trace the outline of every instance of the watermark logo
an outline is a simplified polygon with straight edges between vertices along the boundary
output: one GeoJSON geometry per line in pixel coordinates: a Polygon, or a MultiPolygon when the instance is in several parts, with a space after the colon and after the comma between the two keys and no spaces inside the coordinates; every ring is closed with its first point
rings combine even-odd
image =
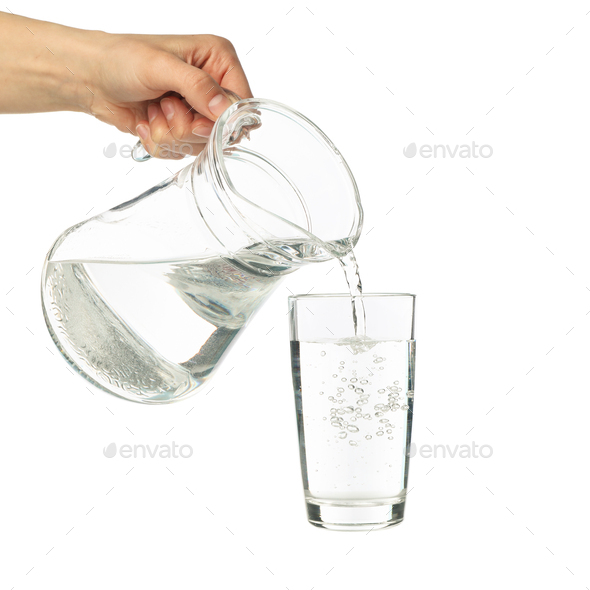
{"type": "Polygon", "coordinates": [[[403,155],[408,158],[412,158],[418,155],[423,158],[460,158],[464,159],[469,158],[490,158],[493,154],[493,148],[488,144],[479,145],[474,142],[470,144],[452,145],[454,146],[439,144],[425,144],[418,146],[414,141],[403,148],[403,155]]]}
{"type": "MultiPolygon", "coordinates": [[[[167,144],[158,144],[158,155],[165,158],[173,155],[176,156],[180,155],[187,156],[192,156],[195,149],[194,145],[189,143],[167,144]]],[[[113,158],[117,156],[124,158],[132,158],[135,145],[123,144],[119,146],[114,142],[103,148],[103,155],[107,158],[113,158]]],[[[200,152],[198,148],[196,154],[200,152]]]]}
{"type": "Polygon", "coordinates": [[[409,454],[410,458],[419,455],[420,457],[428,459],[433,458],[449,458],[476,459],[480,458],[485,459],[492,457],[493,453],[493,449],[490,445],[486,444],[480,446],[475,443],[450,446],[451,445],[417,445],[413,441],[410,446],[409,454]]]}
{"type": "Polygon", "coordinates": [[[410,158],[412,158],[416,156],[417,152],[417,147],[416,143],[411,143],[403,149],[403,153],[405,157],[410,158]]]}
{"type": "Polygon", "coordinates": [[[117,153],[117,147],[115,143],[110,143],[107,147],[103,149],[103,155],[107,158],[113,158],[117,153]]]}
{"type": "Polygon", "coordinates": [[[111,459],[118,456],[124,459],[134,458],[135,459],[161,458],[188,459],[193,455],[193,448],[188,444],[178,445],[175,441],[171,444],[155,445],[147,445],[139,444],[133,445],[125,444],[118,447],[116,443],[113,442],[103,448],[103,455],[107,458],[111,459]]]}
{"type": "Polygon", "coordinates": [[[117,447],[116,443],[112,442],[108,446],[103,448],[103,453],[105,457],[110,458],[114,458],[117,453],[117,447]]]}
{"type": "Polygon", "coordinates": [[[124,144],[117,146],[115,142],[111,143],[102,150],[104,157],[109,158],[113,158],[119,156],[123,158],[131,158],[133,154],[134,145],[124,144]]]}

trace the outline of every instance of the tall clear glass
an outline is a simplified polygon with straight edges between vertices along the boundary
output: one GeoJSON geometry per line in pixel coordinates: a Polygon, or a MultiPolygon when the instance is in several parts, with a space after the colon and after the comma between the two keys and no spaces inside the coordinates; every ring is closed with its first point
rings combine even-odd
{"type": "Polygon", "coordinates": [[[302,475],[309,522],[317,526],[337,530],[366,530],[399,524],[403,520],[406,499],[413,412],[415,351],[414,328],[415,296],[410,294],[363,294],[362,299],[366,320],[365,334],[355,335],[351,297],[347,294],[297,295],[289,297],[291,353],[302,475]]]}

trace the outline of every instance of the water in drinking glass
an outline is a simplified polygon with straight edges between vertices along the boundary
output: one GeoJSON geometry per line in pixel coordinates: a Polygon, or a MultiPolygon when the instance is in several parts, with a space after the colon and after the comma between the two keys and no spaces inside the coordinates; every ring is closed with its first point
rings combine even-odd
{"type": "Polygon", "coordinates": [[[373,528],[395,524],[403,519],[408,470],[413,400],[414,340],[374,340],[361,335],[348,338],[314,341],[291,341],[291,347],[303,480],[310,522],[329,528],[373,528]],[[326,524],[326,512],[333,521],[342,520],[341,524],[326,524]],[[347,511],[346,507],[355,507],[355,512],[347,511]]]}

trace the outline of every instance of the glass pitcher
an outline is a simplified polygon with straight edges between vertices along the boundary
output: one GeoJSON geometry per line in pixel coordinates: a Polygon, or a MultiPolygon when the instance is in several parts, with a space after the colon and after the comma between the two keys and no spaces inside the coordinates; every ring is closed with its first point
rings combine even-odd
{"type": "Polygon", "coordinates": [[[45,320],[56,346],[74,369],[99,388],[129,400],[147,403],[164,403],[186,398],[209,380],[238,333],[283,277],[301,266],[346,255],[357,242],[362,226],[362,212],[357,187],[347,163],[329,139],[311,121],[287,106],[270,100],[246,99],[231,105],[215,124],[205,149],[184,169],[135,198],[66,230],[49,251],[42,274],[42,297],[45,320]]]}

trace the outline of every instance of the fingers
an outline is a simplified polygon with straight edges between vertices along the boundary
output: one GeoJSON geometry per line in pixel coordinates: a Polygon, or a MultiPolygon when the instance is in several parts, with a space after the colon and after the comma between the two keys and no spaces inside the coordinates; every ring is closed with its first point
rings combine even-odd
{"type": "Polygon", "coordinates": [[[243,98],[253,98],[252,92],[234,46],[228,39],[214,35],[199,35],[195,36],[174,36],[174,47],[169,50],[184,61],[196,65],[209,74],[218,82],[221,87],[231,90],[243,98]]]}
{"type": "MultiPolygon", "coordinates": [[[[136,130],[141,139],[143,145],[147,152],[153,156],[159,158],[178,160],[183,158],[188,155],[192,156],[197,155],[201,152],[205,145],[206,139],[192,135],[191,141],[181,141],[174,137],[172,133],[174,131],[173,126],[170,126],[162,108],[158,103],[152,103],[148,105],[148,121],[143,120],[137,125],[136,130]]],[[[184,117],[191,115],[183,115],[184,111],[179,116],[184,117]]],[[[184,124],[181,119],[180,124],[184,124]]]]}
{"type": "Polygon", "coordinates": [[[194,109],[212,121],[214,121],[231,105],[231,101],[225,95],[219,84],[206,72],[187,63],[179,58],[170,55],[169,67],[159,69],[158,75],[160,78],[157,83],[163,88],[169,88],[182,95],[194,109]]]}
{"type": "Polygon", "coordinates": [[[214,36],[209,36],[212,43],[211,54],[206,65],[202,66],[204,70],[213,74],[215,78],[220,80],[220,85],[224,88],[231,90],[240,96],[240,98],[253,98],[252,92],[236,51],[233,45],[229,40],[222,37],[214,36]]]}
{"type": "Polygon", "coordinates": [[[248,98],[254,98],[245,74],[237,55],[234,54],[230,59],[231,64],[228,69],[222,77],[221,84],[223,87],[233,91],[243,99],[248,98]]]}
{"type": "Polygon", "coordinates": [[[208,119],[197,113],[193,107],[189,106],[183,101],[176,97],[170,96],[160,101],[161,108],[165,116],[173,136],[178,142],[197,143],[203,142],[210,134],[214,124],[208,119]]]}
{"type": "Polygon", "coordinates": [[[136,129],[146,150],[155,157],[178,159],[185,155],[199,155],[212,130],[214,121],[231,105],[234,99],[225,94],[222,86],[244,98],[252,98],[252,93],[246,77],[233,45],[227,39],[208,35],[204,36],[174,36],[175,45],[162,52],[153,60],[148,87],[155,89],[166,89],[166,94],[178,94],[166,96],[157,103],[149,103],[148,108],[148,121],[139,120],[136,129]]]}

